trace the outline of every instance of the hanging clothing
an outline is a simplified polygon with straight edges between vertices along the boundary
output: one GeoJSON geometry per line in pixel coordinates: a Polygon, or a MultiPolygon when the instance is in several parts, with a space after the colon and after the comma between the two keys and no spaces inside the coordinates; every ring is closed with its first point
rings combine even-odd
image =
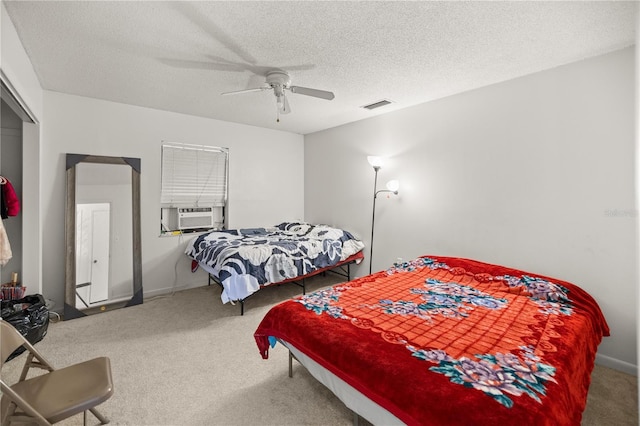
{"type": "Polygon", "coordinates": [[[2,221],[0,219],[0,266],[5,266],[12,257],[12,252],[8,237],[2,221]]]}
{"type": "Polygon", "coordinates": [[[4,178],[5,183],[0,186],[2,190],[0,196],[0,217],[4,219],[18,215],[20,211],[20,203],[18,198],[12,185],[8,179],[4,178]]]}

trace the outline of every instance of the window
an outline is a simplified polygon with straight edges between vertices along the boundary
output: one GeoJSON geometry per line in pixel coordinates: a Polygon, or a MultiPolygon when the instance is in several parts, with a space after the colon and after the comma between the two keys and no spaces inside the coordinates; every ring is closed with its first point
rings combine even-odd
{"type": "Polygon", "coordinates": [[[224,229],[226,224],[226,214],[228,183],[228,148],[172,143],[163,143],[162,148],[161,224],[161,233],[176,233],[200,231],[210,229],[224,229]]]}

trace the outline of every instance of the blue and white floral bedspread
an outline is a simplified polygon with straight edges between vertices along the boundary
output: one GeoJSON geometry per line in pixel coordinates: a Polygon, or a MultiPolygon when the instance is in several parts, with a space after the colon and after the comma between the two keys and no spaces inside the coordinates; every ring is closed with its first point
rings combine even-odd
{"type": "Polygon", "coordinates": [[[200,266],[215,277],[223,286],[222,299],[223,303],[243,299],[258,290],[262,286],[306,275],[320,269],[335,265],[364,249],[364,244],[346,231],[325,225],[317,225],[295,222],[284,222],[272,228],[257,228],[217,231],[201,235],[192,239],[187,246],[185,254],[198,262],[200,266]]]}

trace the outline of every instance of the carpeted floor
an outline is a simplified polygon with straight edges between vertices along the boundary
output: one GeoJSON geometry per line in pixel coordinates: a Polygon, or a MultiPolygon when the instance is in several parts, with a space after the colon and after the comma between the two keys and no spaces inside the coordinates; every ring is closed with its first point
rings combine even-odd
{"type": "MultiPolygon", "coordinates": [[[[218,286],[196,288],[148,301],[141,305],[74,320],[50,324],[48,336],[36,346],[50,362],[59,367],[99,356],[107,356],[111,359],[115,392],[112,398],[100,406],[100,411],[116,425],[351,425],[353,420],[352,413],[329,391],[299,365],[294,362],[294,378],[288,378],[288,352],[281,346],[271,349],[269,360],[262,360],[252,335],[262,317],[273,304],[299,294],[301,288],[290,284],[261,290],[247,301],[244,316],[239,316],[239,306],[221,304],[218,286]]],[[[598,366],[593,373],[587,407],[581,425],[638,425],[637,384],[636,377],[598,366]]],[[[24,354],[6,364],[2,372],[3,380],[13,383],[19,375],[24,359],[24,354]]],[[[339,281],[339,277],[329,275],[308,280],[308,289],[312,291],[339,281]]],[[[59,423],[65,425],[82,424],[82,415],[59,423]]],[[[97,420],[89,414],[89,424],[98,424],[97,420]]],[[[361,419],[360,424],[369,424],[361,419]]]]}

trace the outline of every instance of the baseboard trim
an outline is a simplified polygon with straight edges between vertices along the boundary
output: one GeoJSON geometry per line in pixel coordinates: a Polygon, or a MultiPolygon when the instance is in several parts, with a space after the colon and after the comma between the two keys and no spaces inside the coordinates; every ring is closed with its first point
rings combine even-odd
{"type": "Polygon", "coordinates": [[[637,376],[638,372],[638,366],[624,361],[622,361],[605,355],[599,354],[596,354],[595,363],[599,365],[613,369],[632,375],[637,376]]]}
{"type": "Polygon", "coordinates": [[[190,284],[164,288],[151,290],[146,290],[145,288],[144,295],[144,299],[150,299],[161,296],[168,295],[175,292],[186,290],[194,288],[203,287],[207,286],[207,283],[197,282],[199,283],[190,283],[190,284]]]}

